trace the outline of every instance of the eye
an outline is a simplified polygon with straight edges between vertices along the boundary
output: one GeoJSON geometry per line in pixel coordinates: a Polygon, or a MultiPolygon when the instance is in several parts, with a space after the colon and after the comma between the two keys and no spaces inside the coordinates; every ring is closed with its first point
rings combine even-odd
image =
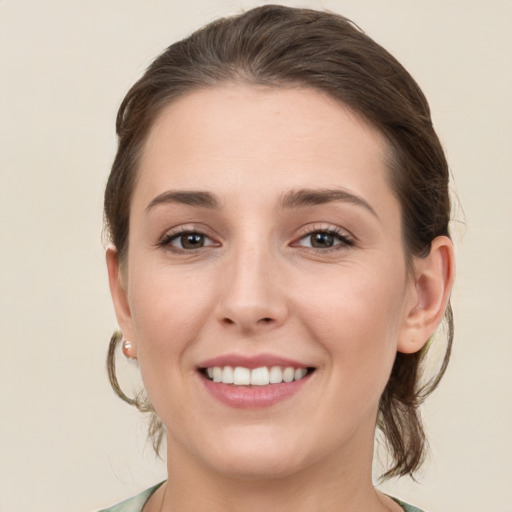
{"type": "Polygon", "coordinates": [[[303,236],[295,243],[293,245],[312,248],[319,250],[325,250],[341,248],[345,246],[352,246],[354,243],[352,239],[345,233],[334,230],[317,230],[310,232],[304,236],[303,236]]]}
{"type": "Polygon", "coordinates": [[[174,250],[184,250],[186,251],[200,249],[205,247],[218,245],[213,240],[203,233],[196,231],[182,231],[180,232],[166,235],[161,242],[160,245],[174,250]]]}

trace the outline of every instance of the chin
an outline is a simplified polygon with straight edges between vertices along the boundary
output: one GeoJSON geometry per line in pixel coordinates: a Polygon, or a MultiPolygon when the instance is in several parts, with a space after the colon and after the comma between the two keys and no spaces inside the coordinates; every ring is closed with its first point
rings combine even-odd
{"type": "Polygon", "coordinates": [[[270,433],[251,434],[247,432],[244,436],[236,435],[227,436],[229,442],[222,443],[220,438],[217,438],[216,448],[213,453],[208,450],[208,455],[203,451],[203,455],[210,459],[207,463],[214,471],[227,477],[245,480],[260,480],[282,478],[286,477],[299,471],[307,465],[307,456],[299,449],[303,443],[283,438],[283,436],[270,433]]]}
{"type": "Polygon", "coordinates": [[[268,480],[274,480],[288,477],[300,471],[304,467],[293,457],[287,456],[283,454],[254,457],[249,457],[242,454],[239,454],[230,458],[226,458],[225,464],[218,460],[215,468],[216,472],[229,478],[233,478],[243,480],[257,480],[261,481],[268,480]]]}

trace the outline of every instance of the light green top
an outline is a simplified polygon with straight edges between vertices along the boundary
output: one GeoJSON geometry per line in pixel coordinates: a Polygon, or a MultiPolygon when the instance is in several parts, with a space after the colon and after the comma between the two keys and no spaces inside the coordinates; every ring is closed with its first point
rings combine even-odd
{"type": "Polygon", "coordinates": [[[162,482],[144,491],[139,494],[120,503],[109,508],[102,510],[98,512],[142,512],[143,507],[147,502],[151,496],[160,486],[164,482],[162,482]]]}
{"type": "MultiPolygon", "coordinates": [[[[135,496],[109,508],[102,510],[98,512],[141,512],[144,506],[152,495],[163,482],[150,488],[135,496]]],[[[391,498],[403,508],[404,512],[424,512],[416,507],[407,504],[395,498],[391,498]]]]}

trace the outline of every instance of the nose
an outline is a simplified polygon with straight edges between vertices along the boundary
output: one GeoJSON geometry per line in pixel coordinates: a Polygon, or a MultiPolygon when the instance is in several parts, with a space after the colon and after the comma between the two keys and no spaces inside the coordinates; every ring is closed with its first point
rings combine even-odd
{"type": "Polygon", "coordinates": [[[230,259],[220,280],[221,286],[220,299],[217,306],[217,318],[224,326],[236,329],[248,334],[268,331],[282,325],[288,315],[288,310],[282,272],[279,267],[276,256],[272,256],[269,250],[251,247],[246,250],[240,249],[230,259]]]}

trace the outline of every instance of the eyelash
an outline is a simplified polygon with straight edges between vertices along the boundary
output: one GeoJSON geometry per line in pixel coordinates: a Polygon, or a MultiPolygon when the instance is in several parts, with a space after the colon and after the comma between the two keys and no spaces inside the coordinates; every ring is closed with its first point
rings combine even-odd
{"type": "Polygon", "coordinates": [[[183,229],[179,231],[165,234],[157,245],[164,248],[177,252],[186,252],[191,253],[197,251],[206,247],[217,246],[221,245],[212,240],[209,236],[199,229],[192,228],[190,229],[183,229]],[[201,237],[205,240],[210,240],[211,243],[195,248],[176,247],[172,245],[172,242],[178,241],[184,237],[191,235],[197,235],[201,237]]]}
{"type": "MultiPolygon", "coordinates": [[[[290,244],[293,247],[303,247],[308,250],[323,253],[338,251],[355,245],[354,239],[345,232],[340,229],[331,227],[327,228],[319,226],[311,228],[290,244]],[[330,247],[320,248],[311,246],[302,246],[300,242],[310,237],[310,244],[312,235],[320,235],[320,234],[334,237],[334,244],[330,247]]],[[[172,251],[192,253],[208,247],[217,247],[221,245],[214,241],[201,230],[194,228],[182,229],[176,232],[166,233],[158,243],[158,246],[172,251]],[[195,248],[184,248],[182,242],[180,247],[176,247],[171,243],[181,240],[183,242],[183,236],[197,235],[203,238],[203,245],[195,248]],[[211,243],[205,243],[207,239],[211,243]]]]}
{"type": "Polygon", "coordinates": [[[320,248],[311,246],[302,246],[309,250],[324,253],[332,252],[342,250],[348,247],[351,247],[355,245],[354,239],[344,231],[335,227],[326,228],[321,226],[314,227],[309,229],[297,239],[298,240],[290,245],[294,246],[298,246],[300,242],[306,239],[311,237],[318,234],[327,235],[334,237],[334,242],[333,246],[325,248],[320,248]]]}

